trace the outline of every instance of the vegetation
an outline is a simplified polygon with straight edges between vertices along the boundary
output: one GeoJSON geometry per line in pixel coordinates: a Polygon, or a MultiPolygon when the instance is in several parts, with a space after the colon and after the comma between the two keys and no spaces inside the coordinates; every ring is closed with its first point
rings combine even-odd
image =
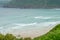
{"type": "Polygon", "coordinates": [[[25,38],[19,37],[21,38],[16,38],[14,35],[10,34],[8,34],[4,35],[0,34],[0,40],[60,40],[60,24],[57,25],[51,30],[46,34],[42,35],[42,36],[31,39],[30,37],[25,38]]]}
{"type": "Polygon", "coordinates": [[[60,0],[12,0],[12,1],[5,5],[3,6],[6,7],[12,7],[15,8],[13,7],[18,8],[60,8],[60,0]]]}
{"type": "Polygon", "coordinates": [[[19,37],[21,38],[17,38],[13,35],[12,34],[8,34],[4,35],[0,34],[0,40],[32,40],[30,37],[24,38],[19,37]]]}

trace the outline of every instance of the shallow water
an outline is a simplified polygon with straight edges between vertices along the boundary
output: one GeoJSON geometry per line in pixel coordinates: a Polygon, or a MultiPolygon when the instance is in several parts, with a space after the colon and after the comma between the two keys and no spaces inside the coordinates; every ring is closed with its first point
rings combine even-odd
{"type": "Polygon", "coordinates": [[[7,32],[14,30],[19,30],[17,29],[22,30],[36,29],[39,29],[46,28],[55,24],[59,22],[60,22],[60,10],[58,9],[23,9],[9,8],[0,8],[0,32],[4,33],[7,32]]]}

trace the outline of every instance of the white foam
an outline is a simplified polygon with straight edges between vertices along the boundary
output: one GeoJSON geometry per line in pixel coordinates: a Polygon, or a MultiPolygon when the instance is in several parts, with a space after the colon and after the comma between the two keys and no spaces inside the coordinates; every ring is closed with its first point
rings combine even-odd
{"type": "Polygon", "coordinates": [[[25,26],[34,25],[38,23],[30,23],[28,24],[16,24],[14,25],[25,26]]]}
{"type": "Polygon", "coordinates": [[[3,29],[3,27],[0,27],[0,29],[3,29]]]}
{"type": "Polygon", "coordinates": [[[50,26],[54,25],[58,23],[60,23],[59,21],[55,21],[57,22],[47,22],[39,23],[35,23],[23,24],[19,23],[21,24],[17,23],[14,24],[17,25],[9,28],[10,29],[19,29],[28,28],[26,29],[31,28],[41,28],[50,26]]]}
{"type": "Polygon", "coordinates": [[[8,29],[18,29],[25,28],[23,27],[34,25],[38,23],[33,23],[25,24],[17,23],[13,23],[11,28],[10,25],[8,29]],[[13,26],[14,25],[16,26],[13,26]]]}
{"type": "Polygon", "coordinates": [[[0,32],[7,32],[15,30],[19,30],[23,29],[24,31],[24,29],[28,30],[35,29],[40,29],[41,31],[41,29],[50,27],[53,28],[54,26],[55,25],[60,23],[60,21],[55,21],[57,22],[48,22],[36,23],[31,23],[27,24],[15,23],[11,24],[13,25],[17,25],[15,26],[11,26],[13,27],[8,26],[7,29],[6,29],[2,27],[0,27],[0,29],[4,30],[0,32]]]}
{"type": "Polygon", "coordinates": [[[33,18],[45,19],[49,19],[53,17],[46,17],[42,16],[38,16],[33,18]]]}
{"type": "Polygon", "coordinates": [[[54,8],[54,10],[60,10],[60,8],[54,8]]]}
{"type": "Polygon", "coordinates": [[[38,16],[33,18],[38,19],[49,19],[56,18],[60,18],[59,16],[49,16],[51,17],[47,16],[38,16]]]}

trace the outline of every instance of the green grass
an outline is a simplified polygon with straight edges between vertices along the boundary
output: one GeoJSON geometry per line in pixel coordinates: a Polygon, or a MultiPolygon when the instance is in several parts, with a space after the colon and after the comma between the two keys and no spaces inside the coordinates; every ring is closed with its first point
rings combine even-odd
{"type": "Polygon", "coordinates": [[[19,37],[21,38],[16,38],[14,35],[10,34],[5,34],[7,35],[0,34],[0,40],[60,40],[60,24],[57,25],[51,30],[47,33],[41,36],[31,39],[30,37],[25,38],[19,37]]]}

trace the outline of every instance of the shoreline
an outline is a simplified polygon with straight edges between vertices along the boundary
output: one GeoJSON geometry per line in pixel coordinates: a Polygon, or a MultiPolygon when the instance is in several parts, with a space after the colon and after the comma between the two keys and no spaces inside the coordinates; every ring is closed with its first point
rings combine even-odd
{"type": "Polygon", "coordinates": [[[45,27],[41,28],[43,29],[39,28],[34,29],[36,28],[26,29],[25,30],[23,29],[24,30],[16,29],[18,30],[14,29],[16,30],[11,30],[5,33],[1,33],[5,35],[6,34],[12,34],[18,38],[23,37],[24,38],[28,37],[33,38],[40,36],[41,36],[47,33],[52,29],[58,24],[60,24],[60,23],[56,23],[54,24],[51,25],[51,23],[49,26],[45,27]]]}
{"type": "MultiPolygon", "coordinates": [[[[60,28],[60,24],[58,24],[48,32],[45,34],[40,36],[34,37],[36,38],[28,37],[21,37],[19,34],[18,37],[15,35],[11,34],[7,34],[3,35],[5,34],[0,34],[0,39],[3,40],[3,39],[6,40],[18,40],[16,39],[21,40],[44,40],[48,39],[48,40],[52,39],[53,40],[60,39],[60,34],[59,36],[60,30],[59,32],[60,28]]],[[[28,29],[27,33],[29,31],[28,29]]],[[[47,32],[47,29],[46,30],[47,32]]],[[[35,32],[36,32],[36,31],[35,30],[35,32]]],[[[38,34],[38,31],[37,32],[38,34]]],[[[17,33],[17,32],[16,31],[16,33],[17,33]]],[[[33,32],[32,31],[32,33],[33,33],[33,32]]],[[[32,34],[32,36],[33,36],[33,35],[32,34]]]]}
{"type": "Polygon", "coordinates": [[[24,37],[29,37],[33,38],[44,35],[45,34],[55,27],[57,24],[53,24],[55,25],[50,26],[47,28],[40,29],[36,29],[24,30],[20,31],[22,30],[15,30],[8,33],[10,33],[14,35],[18,38],[21,37],[26,38],[24,37]]]}

